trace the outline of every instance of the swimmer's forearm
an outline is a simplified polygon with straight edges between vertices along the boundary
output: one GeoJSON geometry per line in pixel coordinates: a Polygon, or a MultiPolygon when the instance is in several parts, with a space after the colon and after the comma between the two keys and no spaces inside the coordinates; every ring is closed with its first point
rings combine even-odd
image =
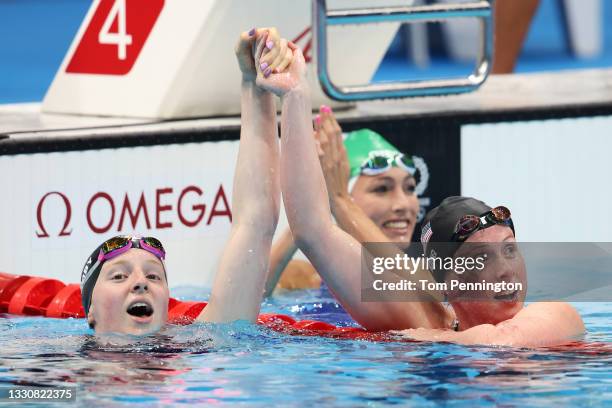
{"type": "Polygon", "coordinates": [[[271,93],[259,89],[254,82],[243,81],[242,86],[241,111],[241,131],[240,142],[235,174],[232,199],[233,225],[239,225],[245,223],[254,228],[262,228],[261,233],[274,232],[278,218],[280,202],[280,185],[278,176],[279,164],[279,153],[275,98],[271,93]]]}
{"type": "Polygon", "coordinates": [[[469,345],[487,345],[521,347],[539,347],[563,344],[578,339],[585,332],[584,324],[580,316],[572,306],[563,302],[538,302],[524,308],[512,318],[495,325],[489,324],[482,324],[471,327],[466,330],[458,332],[447,330],[415,329],[403,331],[407,336],[416,340],[429,341],[443,341],[469,345]]]}
{"type": "Polygon", "coordinates": [[[283,98],[281,122],[281,140],[283,153],[281,159],[281,181],[288,218],[295,242],[301,249],[303,245],[312,246],[321,234],[332,225],[331,216],[325,183],[314,141],[312,137],[311,106],[310,93],[306,85],[291,90],[283,98]]]}
{"type": "Polygon", "coordinates": [[[423,341],[446,342],[468,345],[512,346],[517,347],[527,347],[540,345],[533,336],[524,338],[522,334],[499,328],[491,324],[481,324],[463,331],[454,331],[446,329],[426,329],[406,330],[404,333],[409,337],[413,339],[423,341]]]}
{"type": "Polygon", "coordinates": [[[336,196],[331,199],[331,204],[332,212],[339,226],[351,235],[361,243],[370,242],[390,242],[388,238],[352,199],[349,195],[344,196],[336,196]]]}
{"type": "Polygon", "coordinates": [[[290,262],[297,250],[290,228],[286,228],[284,232],[272,246],[270,257],[269,269],[265,287],[264,297],[267,297],[271,295],[277,285],[282,273],[290,262]]]}

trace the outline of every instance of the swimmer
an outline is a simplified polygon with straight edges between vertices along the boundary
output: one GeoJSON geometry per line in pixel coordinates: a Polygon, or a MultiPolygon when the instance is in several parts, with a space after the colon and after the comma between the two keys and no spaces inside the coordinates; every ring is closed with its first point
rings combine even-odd
{"type": "MultiPolygon", "coordinates": [[[[241,134],[232,196],[233,221],[229,239],[223,251],[208,305],[196,320],[202,322],[227,322],[237,320],[255,321],[259,312],[272,240],[278,219],[280,202],[279,157],[275,96],[257,85],[257,81],[275,72],[282,72],[292,60],[292,51],[274,29],[254,29],[242,34],[235,49],[238,65],[242,73],[241,94],[241,134]]],[[[140,335],[158,331],[167,323],[169,292],[165,262],[166,252],[161,242],[153,237],[118,236],[105,241],[92,252],[83,269],[81,278],[82,298],[88,324],[98,333],[118,333],[140,335]]]]}
{"type": "MultiPolygon", "coordinates": [[[[450,301],[454,309],[450,310],[437,301],[423,302],[361,302],[360,255],[361,248],[358,241],[333,223],[323,174],[319,162],[310,119],[310,94],[306,80],[303,56],[296,48],[290,70],[277,78],[273,75],[261,85],[281,96],[283,102],[281,125],[281,183],[288,219],[295,241],[324,279],[336,297],[352,317],[368,330],[411,329],[403,333],[417,340],[448,341],[466,344],[480,344],[522,346],[538,346],[560,344],[572,340],[584,332],[583,321],[573,307],[566,303],[535,303],[525,308],[521,299],[513,299],[500,306],[484,307],[476,302],[466,303],[450,301]]],[[[461,198],[456,202],[467,204],[463,206],[449,199],[430,212],[427,219],[434,230],[436,222],[453,226],[434,233],[438,242],[514,242],[514,231],[506,219],[502,221],[489,217],[490,207],[483,204],[475,205],[476,200],[461,198]],[[456,235],[455,227],[461,227],[460,220],[467,215],[487,216],[487,222],[478,224],[468,234],[456,235]]],[[[520,275],[520,270],[511,272],[520,275]]]]}
{"type": "MultiPolygon", "coordinates": [[[[282,103],[281,128],[281,182],[287,215],[295,243],[306,255],[334,295],[353,318],[369,330],[385,330],[415,327],[439,327],[444,324],[444,306],[439,302],[361,302],[361,246],[358,240],[332,222],[329,196],[313,133],[313,127],[310,119],[311,109],[310,92],[305,75],[305,64],[300,50],[294,46],[294,59],[285,73],[272,75],[257,83],[281,97],[282,103]]],[[[404,196],[407,201],[414,203],[412,211],[407,209],[408,204],[401,204],[399,209],[401,226],[400,234],[392,236],[396,241],[398,235],[406,237],[404,241],[408,245],[417,209],[415,196],[408,194],[414,181],[408,171],[403,170],[397,162],[399,155],[393,154],[391,160],[385,159],[383,163],[391,168],[383,173],[381,179],[393,174],[392,180],[382,180],[372,177],[359,177],[355,184],[355,190],[361,182],[364,189],[381,187],[377,183],[383,183],[383,191],[389,189],[387,182],[394,182],[392,195],[404,196]]],[[[391,240],[381,229],[387,222],[396,220],[393,205],[394,199],[383,205],[379,203],[371,208],[382,207],[381,215],[373,220],[359,209],[360,221],[375,227],[358,229],[374,234],[377,238],[370,238],[366,235],[359,239],[387,242],[391,240]]],[[[432,280],[430,272],[420,269],[414,278],[432,280]]],[[[349,224],[358,219],[349,216],[345,219],[349,224]]],[[[375,191],[371,202],[379,202],[375,191]]],[[[346,190],[348,183],[342,182],[342,188],[346,190]]],[[[402,250],[394,246],[394,253],[402,250]]],[[[365,164],[362,158],[358,168],[365,164]]],[[[352,175],[359,174],[359,170],[352,175]]]]}
{"type": "MultiPolygon", "coordinates": [[[[318,149],[319,158],[325,179],[331,210],[339,226],[360,242],[394,242],[404,249],[408,247],[411,241],[419,211],[419,202],[415,193],[416,184],[415,176],[416,169],[411,155],[402,153],[379,134],[369,129],[363,129],[348,133],[344,142],[341,129],[330,107],[322,106],[314,123],[315,129],[314,134],[318,149]]],[[[266,296],[270,295],[276,286],[283,289],[299,289],[318,288],[322,281],[310,262],[290,259],[298,249],[288,228],[273,245],[270,260],[270,270],[266,286],[266,296]]]]}
{"type": "MultiPolygon", "coordinates": [[[[453,310],[448,310],[448,316],[454,316],[450,331],[447,326],[436,329],[406,329],[401,333],[416,340],[445,341],[466,344],[481,344],[534,347],[560,344],[579,337],[585,330],[581,317],[571,305],[563,302],[538,302],[525,307],[523,302],[526,289],[526,269],[524,260],[516,244],[514,225],[509,208],[501,206],[492,209],[481,201],[467,197],[449,197],[429,212],[424,220],[423,231],[427,232],[422,238],[426,254],[441,257],[473,257],[477,255],[486,255],[486,269],[469,279],[479,281],[485,276],[487,282],[501,282],[522,283],[523,291],[494,292],[490,290],[478,291],[476,297],[457,290],[450,290],[445,294],[453,310]]],[[[450,281],[459,276],[451,271],[436,271],[436,279],[450,287],[450,281]]]]}

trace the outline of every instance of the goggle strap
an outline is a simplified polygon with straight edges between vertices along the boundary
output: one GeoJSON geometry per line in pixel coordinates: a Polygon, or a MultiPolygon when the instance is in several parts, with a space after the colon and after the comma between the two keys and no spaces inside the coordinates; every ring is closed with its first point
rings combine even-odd
{"type": "Polygon", "coordinates": [[[389,164],[388,166],[379,168],[364,167],[361,169],[361,173],[368,176],[374,176],[385,173],[389,170],[391,166],[389,164]]]}
{"type": "Polygon", "coordinates": [[[133,243],[132,239],[129,239],[128,243],[125,245],[121,247],[104,254],[103,260],[105,261],[109,260],[126,252],[133,247],[133,243]]]}
{"type": "Polygon", "coordinates": [[[165,260],[165,253],[163,250],[156,248],[151,245],[148,244],[144,239],[140,239],[139,242],[140,247],[145,250],[151,253],[161,260],[165,260]]]}

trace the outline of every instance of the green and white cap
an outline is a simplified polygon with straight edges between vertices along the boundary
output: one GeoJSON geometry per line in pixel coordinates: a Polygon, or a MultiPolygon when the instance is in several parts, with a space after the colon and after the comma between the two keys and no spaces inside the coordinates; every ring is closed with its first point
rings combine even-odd
{"type": "Polygon", "coordinates": [[[350,177],[348,187],[349,192],[351,192],[357,179],[360,175],[362,166],[374,155],[386,156],[393,157],[401,152],[381,135],[369,129],[361,129],[345,134],[344,145],[346,149],[350,168],[350,177]]]}

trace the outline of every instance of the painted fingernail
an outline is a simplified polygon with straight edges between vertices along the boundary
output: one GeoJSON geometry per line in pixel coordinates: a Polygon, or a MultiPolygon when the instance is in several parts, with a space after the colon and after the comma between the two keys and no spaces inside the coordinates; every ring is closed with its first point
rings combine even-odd
{"type": "Polygon", "coordinates": [[[266,62],[262,62],[264,63],[261,63],[260,67],[261,71],[265,71],[268,67],[270,65],[266,62]]]}
{"type": "Polygon", "coordinates": [[[315,122],[318,126],[320,124],[321,120],[320,114],[319,116],[318,114],[315,118],[315,122]]]}
{"type": "Polygon", "coordinates": [[[265,69],[264,73],[264,77],[266,77],[266,78],[270,76],[272,70],[270,69],[272,68],[267,67],[269,68],[265,69]]]}
{"type": "Polygon", "coordinates": [[[271,51],[274,46],[274,42],[272,40],[268,40],[266,43],[266,48],[271,51]]]}
{"type": "Polygon", "coordinates": [[[332,109],[328,106],[324,105],[321,106],[321,111],[324,113],[332,113],[332,109]]]}
{"type": "Polygon", "coordinates": [[[248,32],[249,37],[251,37],[255,34],[256,30],[257,29],[253,28],[248,32]]]}

